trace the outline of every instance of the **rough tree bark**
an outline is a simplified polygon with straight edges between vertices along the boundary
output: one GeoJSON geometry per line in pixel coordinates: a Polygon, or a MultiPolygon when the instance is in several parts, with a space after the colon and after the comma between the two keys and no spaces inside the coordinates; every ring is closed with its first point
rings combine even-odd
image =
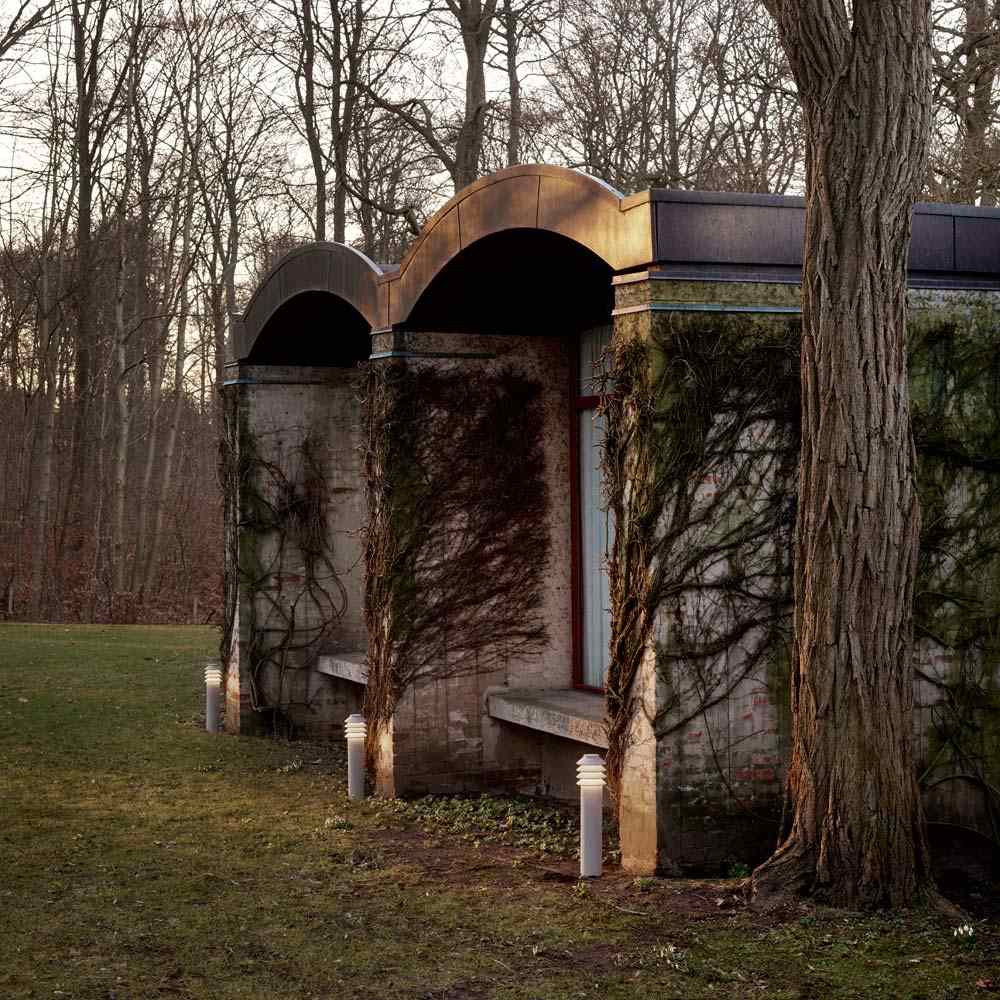
{"type": "Polygon", "coordinates": [[[49,522],[54,460],[54,437],[56,414],[57,372],[60,332],[60,322],[52,322],[52,289],[50,248],[47,241],[42,244],[38,297],[38,340],[42,352],[40,380],[42,388],[38,451],[38,470],[35,490],[33,528],[33,550],[30,574],[28,612],[32,620],[40,620],[44,611],[44,586],[48,555],[49,522]]]}
{"type": "Polygon", "coordinates": [[[928,858],[911,746],[913,672],[912,602],[920,520],[906,374],[906,270],[912,203],[924,173],[931,110],[927,0],[854,0],[852,13],[842,0],[767,0],[798,85],[807,136],[807,208],[803,283],[802,432],[798,518],[795,543],[795,643],[791,683],[793,738],[789,781],[794,810],[790,831],[773,856],[754,872],[752,887],[757,899],[803,894],[851,908],[907,906],[930,889],[928,858]]]}
{"type": "MultiPolygon", "coordinates": [[[[94,255],[92,214],[93,210],[95,148],[92,140],[93,112],[96,95],[98,68],[97,56],[108,6],[105,2],[98,4],[93,26],[86,21],[92,5],[80,6],[78,0],[72,0],[73,51],[77,103],[75,127],[77,182],[76,324],[75,353],[75,408],[69,480],[75,486],[68,494],[63,530],[72,518],[71,505],[75,505],[82,522],[88,521],[92,491],[83,479],[91,463],[91,402],[94,361],[93,284],[94,255]],[[93,31],[93,39],[88,39],[88,30],[93,31]]],[[[90,526],[83,522],[84,531],[90,526]]]]}
{"type": "MultiPolygon", "coordinates": [[[[124,173],[118,211],[118,252],[114,315],[115,319],[114,348],[115,431],[113,467],[111,535],[112,549],[112,603],[125,589],[127,572],[128,530],[125,513],[128,488],[128,453],[131,440],[133,416],[132,391],[128,354],[131,331],[126,321],[126,303],[129,280],[129,218],[133,207],[131,203],[133,170],[128,168],[124,173]]],[[[128,54],[128,74],[125,149],[125,163],[132,167],[134,150],[134,127],[138,81],[137,57],[141,30],[138,19],[130,34],[128,54]]]]}
{"type": "MultiPolygon", "coordinates": [[[[176,333],[172,413],[166,439],[163,446],[161,469],[150,534],[142,585],[142,594],[153,595],[159,574],[160,551],[173,476],[176,448],[185,402],[185,377],[188,355],[186,334],[190,313],[188,283],[193,263],[193,222],[197,195],[194,165],[186,163],[186,156],[182,161],[181,172],[186,174],[183,183],[185,194],[180,213],[183,219],[178,280],[180,284],[176,324],[176,333]]],[[[178,177],[178,188],[183,180],[178,177]]]]}

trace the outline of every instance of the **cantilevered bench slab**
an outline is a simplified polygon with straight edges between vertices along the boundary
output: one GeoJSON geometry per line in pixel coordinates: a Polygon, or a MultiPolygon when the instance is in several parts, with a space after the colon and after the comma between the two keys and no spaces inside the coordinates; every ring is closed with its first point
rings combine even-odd
{"type": "Polygon", "coordinates": [[[596,693],[570,689],[511,689],[490,693],[487,698],[488,714],[495,719],[604,749],[609,746],[604,724],[605,705],[603,696],[596,693]]]}
{"type": "Polygon", "coordinates": [[[320,656],[315,668],[316,672],[342,679],[361,685],[367,685],[368,671],[365,651],[329,654],[320,656]]]}

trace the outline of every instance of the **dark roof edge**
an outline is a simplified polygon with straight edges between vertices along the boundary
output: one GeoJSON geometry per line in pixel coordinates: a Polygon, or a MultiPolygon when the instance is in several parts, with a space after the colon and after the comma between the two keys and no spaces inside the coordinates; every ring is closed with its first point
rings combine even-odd
{"type": "Polygon", "coordinates": [[[649,190],[649,200],[655,202],[673,202],[710,205],[756,206],[798,208],[804,208],[806,199],[796,196],[734,192],[715,192],[655,188],[649,190]]]}
{"type": "MultiPolygon", "coordinates": [[[[676,281],[763,284],[801,284],[802,268],[795,266],[759,266],[751,264],[683,263],[660,262],[652,265],[643,276],[653,280],[676,281]]],[[[1000,274],[993,276],[973,273],[937,272],[911,268],[907,276],[908,287],[912,289],[947,290],[976,290],[991,291],[1000,290],[1000,274]]]]}
{"type": "MultiPolygon", "coordinates": [[[[736,192],[719,192],[665,189],[656,188],[649,191],[649,201],[710,205],[772,207],[802,210],[805,206],[805,199],[800,196],[736,192]]],[[[1000,218],[1000,207],[985,207],[963,204],[918,202],[914,204],[914,214],[929,215],[942,215],[989,218],[1000,218]]]]}

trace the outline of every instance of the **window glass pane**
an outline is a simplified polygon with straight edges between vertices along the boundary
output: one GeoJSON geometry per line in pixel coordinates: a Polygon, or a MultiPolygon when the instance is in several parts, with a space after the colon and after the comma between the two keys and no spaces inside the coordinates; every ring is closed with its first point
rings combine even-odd
{"type": "Polygon", "coordinates": [[[591,411],[579,412],[580,470],[580,509],[581,527],[580,566],[582,637],[582,683],[589,686],[603,687],[609,659],[608,651],[611,627],[610,598],[607,568],[607,552],[612,541],[610,517],[604,507],[600,473],[601,447],[604,436],[604,418],[591,411]]]}
{"type": "Polygon", "coordinates": [[[611,338],[612,329],[610,325],[585,330],[580,336],[579,344],[578,396],[588,396],[598,394],[598,387],[595,387],[594,378],[597,371],[595,367],[599,362],[611,338]]]}

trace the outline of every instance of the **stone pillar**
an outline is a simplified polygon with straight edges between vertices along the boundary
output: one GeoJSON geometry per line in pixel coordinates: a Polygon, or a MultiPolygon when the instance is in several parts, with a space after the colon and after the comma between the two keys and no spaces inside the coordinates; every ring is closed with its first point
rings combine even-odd
{"type": "Polygon", "coordinates": [[[253,711],[246,657],[249,641],[249,610],[246,604],[248,595],[240,570],[240,551],[243,540],[240,527],[243,513],[243,499],[239,490],[240,448],[245,445],[252,419],[246,379],[241,377],[241,366],[233,365],[227,369],[227,380],[223,388],[228,409],[227,419],[232,480],[224,485],[224,489],[234,491],[233,495],[226,494],[225,557],[226,572],[232,576],[231,586],[235,592],[235,605],[224,695],[224,730],[231,734],[253,734],[257,729],[257,719],[253,711]]]}
{"type": "MultiPolygon", "coordinates": [[[[725,650],[712,666],[719,671],[719,686],[712,691],[714,707],[700,709],[700,694],[682,664],[657,661],[674,646],[677,629],[687,627],[690,608],[680,596],[655,614],[645,641],[645,653],[631,691],[636,707],[626,751],[618,807],[623,868],[636,873],[671,872],[688,867],[722,865],[728,855],[742,862],[740,845],[753,839],[741,832],[736,799],[763,807],[779,786],[784,734],[778,732],[773,701],[766,696],[773,669],[769,661],[744,679],[739,674],[741,649],[725,650]]],[[[637,341],[645,346],[646,386],[657,384],[669,362],[661,346],[679,333],[691,339],[722,334],[741,344],[787,334],[788,324],[798,325],[800,293],[798,284],[681,280],[659,270],[616,277],[615,339],[619,343],[637,341]]],[[[640,469],[655,459],[656,443],[638,440],[629,445],[640,469]]],[[[709,496],[714,485],[708,481],[689,487],[709,496]]],[[[656,568],[655,557],[636,579],[648,579],[656,568]]],[[[726,521],[699,529],[725,532],[726,521]]],[[[669,380],[660,387],[669,395],[669,380]]]]}
{"type": "Polygon", "coordinates": [[[381,729],[373,754],[374,759],[371,763],[376,792],[381,798],[392,798],[397,796],[396,777],[396,770],[394,756],[394,720],[390,719],[381,729]]]}
{"type": "Polygon", "coordinates": [[[661,850],[661,839],[665,826],[661,819],[658,795],[658,765],[656,733],[653,721],[657,707],[656,661],[654,652],[651,648],[646,651],[635,686],[637,711],[633,718],[622,776],[619,797],[619,813],[621,864],[625,871],[649,876],[658,869],[661,850]]]}
{"type": "MultiPolygon", "coordinates": [[[[230,368],[225,391],[233,394],[238,495],[236,505],[237,609],[226,689],[226,730],[243,734],[270,727],[282,735],[339,736],[344,719],[356,705],[345,683],[313,672],[316,660],[328,648],[355,652],[364,648],[363,595],[360,544],[363,497],[359,453],[361,422],[358,400],[360,373],[355,369],[301,366],[241,364],[230,368]],[[321,470],[327,548],[322,566],[309,569],[291,523],[287,531],[276,529],[272,519],[280,516],[282,482],[299,497],[307,496],[305,478],[315,472],[315,462],[321,470]],[[270,665],[254,673],[251,656],[285,644],[289,646],[284,674],[270,665]],[[332,597],[325,604],[314,600],[306,588],[309,571],[332,597]],[[276,710],[263,719],[253,708],[252,683],[260,684],[260,701],[276,710]],[[312,444],[307,467],[304,443],[308,437],[312,444]]],[[[316,484],[312,480],[308,488],[315,497],[316,484]]]]}

